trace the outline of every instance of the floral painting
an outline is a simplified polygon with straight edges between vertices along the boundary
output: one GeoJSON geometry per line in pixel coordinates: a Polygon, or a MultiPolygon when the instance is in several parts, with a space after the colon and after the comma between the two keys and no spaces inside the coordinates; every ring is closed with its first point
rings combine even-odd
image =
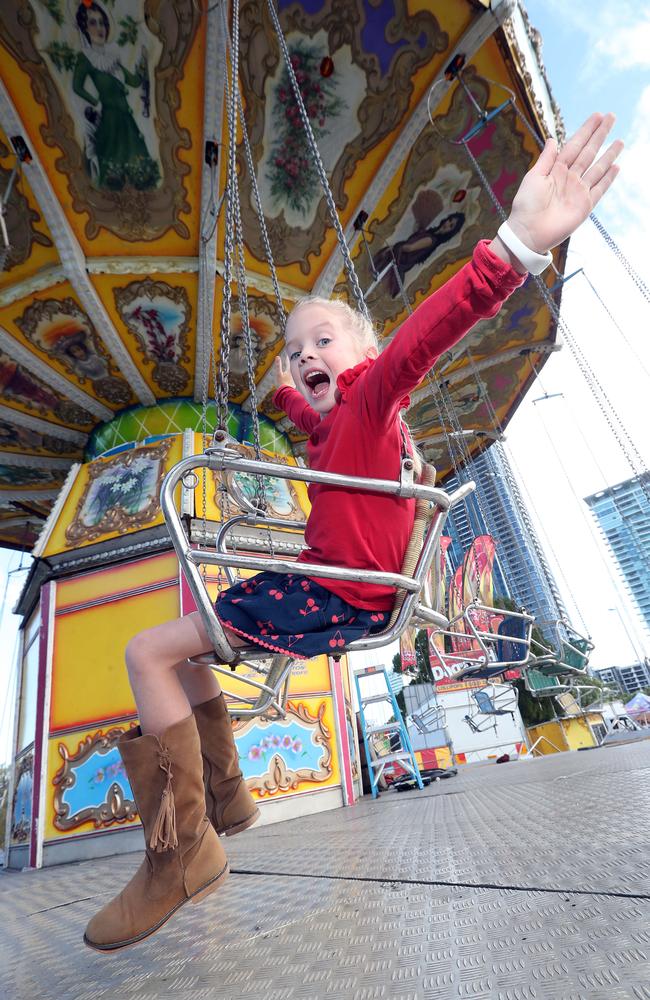
{"type": "Polygon", "coordinates": [[[171,438],[152,446],[139,447],[120,454],[105,462],[96,462],[87,466],[89,479],[74,516],[66,531],[67,544],[91,541],[103,534],[115,531],[127,531],[142,527],[152,521],[159,513],[159,492],[165,469],[165,460],[171,446],[171,438]]]}
{"type": "Polygon", "coordinates": [[[253,719],[239,727],[235,731],[240,767],[250,789],[258,791],[261,796],[294,790],[302,783],[321,783],[332,775],[332,757],[331,734],[324,721],[326,702],[321,702],[314,716],[304,703],[288,702],[287,717],[282,720],[272,721],[253,719]]]}
{"type": "Polygon", "coordinates": [[[183,364],[189,361],[189,334],[192,309],[186,290],[181,287],[173,287],[165,282],[145,279],[114,290],[116,308],[127,329],[136,339],[138,349],[143,356],[145,365],[153,364],[152,379],[163,391],[172,395],[181,395],[187,386],[190,376],[183,364]]]}
{"type": "MultiPolygon", "coordinates": [[[[299,4],[280,0],[276,7],[302,97],[336,206],[343,211],[349,207],[347,185],[361,161],[401,124],[411,101],[417,73],[448,48],[449,38],[430,9],[414,11],[407,0],[387,0],[383,2],[345,3],[335,0],[299,4]]],[[[283,265],[296,262],[305,275],[313,268],[312,254],[320,254],[330,222],[313,157],[308,145],[282,53],[266,4],[253,0],[241,0],[241,79],[254,165],[276,261],[283,265]]],[[[264,260],[264,248],[255,219],[255,201],[242,149],[240,155],[243,222],[251,251],[260,260],[264,260]]]]}
{"type": "MultiPolygon", "coordinates": [[[[319,192],[319,176],[308,142],[290,79],[288,70],[285,65],[279,80],[274,89],[272,118],[274,138],[266,173],[274,206],[285,204],[291,209],[305,215],[313,199],[319,192]]],[[[345,108],[345,101],[335,92],[341,81],[336,78],[332,79],[333,62],[328,54],[301,40],[294,43],[290,52],[290,60],[310,124],[316,140],[324,139],[332,130],[338,117],[345,108]]]]}

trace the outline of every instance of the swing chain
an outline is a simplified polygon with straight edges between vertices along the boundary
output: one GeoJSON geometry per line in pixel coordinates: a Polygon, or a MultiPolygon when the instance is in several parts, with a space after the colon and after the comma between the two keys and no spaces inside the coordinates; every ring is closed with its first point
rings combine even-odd
{"type": "Polygon", "coordinates": [[[233,279],[235,194],[235,186],[237,182],[236,167],[236,143],[237,121],[236,93],[238,86],[239,27],[239,0],[233,0],[232,11],[233,37],[230,49],[231,75],[230,91],[227,95],[228,145],[228,160],[226,190],[226,218],[224,240],[224,265],[221,318],[221,344],[218,385],[215,385],[215,401],[217,412],[217,427],[227,431],[228,412],[230,347],[231,337],[231,283],[233,279]]]}
{"type": "Polygon", "coordinates": [[[274,0],[268,0],[268,6],[283,56],[314,164],[317,170],[331,220],[343,258],[344,268],[350,284],[357,309],[370,322],[370,317],[338,215],[324,167],[296,77],[289,52],[274,4],[274,0]]]}
{"type": "Polygon", "coordinates": [[[608,247],[614,254],[645,299],[650,303],[650,291],[647,286],[636,272],[619,247],[607,230],[593,212],[589,217],[591,221],[604,240],[608,247]]]}
{"type": "MultiPolygon", "coordinates": [[[[613,253],[645,299],[650,303],[650,290],[642,279],[637,273],[609,232],[593,211],[588,217],[605,242],[607,246],[613,253]]],[[[545,143],[539,134],[518,107],[515,100],[511,98],[511,103],[518,119],[533,138],[539,148],[543,149],[545,143]]]]}
{"type": "MultiPolygon", "coordinates": [[[[233,256],[238,292],[238,307],[241,320],[246,362],[254,453],[257,461],[262,461],[260,432],[254,361],[249,308],[239,184],[236,167],[237,125],[241,119],[245,147],[250,153],[237,74],[233,74],[230,87],[226,79],[226,101],[229,112],[229,149],[232,153],[230,164],[232,171],[228,178],[229,206],[232,210],[232,225],[228,227],[225,235],[226,251],[226,275],[233,275],[233,256]]],[[[254,506],[264,515],[268,509],[265,477],[255,477],[254,506]]],[[[239,39],[239,2],[233,4],[233,36],[230,44],[231,64],[235,68],[238,63],[238,53],[235,49],[239,39]]],[[[248,167],[256,195],[257,204],[261,207],[251,156],[248,167]]],[[[271,531],[266,531],[271,557],[275,555],[271,531]]],[[[227,371],[229,366],[229,347],[225,363],[227,371]]],[[[228,491],[222,484],[224,500],[228,491]]],[[[279,299],[281,314],[284,319],[284,310],[279,299]]],[[[267,236],[266,245],[271,255],[267,236]]],[[[221,428],[225,430],[225,423],[220,423],[221,428]]],[[[279,295],[276,277],[275,284],[279,295]]],[[[226,377],[226,390],[229,381],[226,377]]],[[[229,498],[225,501],[229,506],[229,498]]]]}
{"type": "Polygon", "coordinates": [[[284,339],[285,328],[287,317],[280,290],[275,263],[272,252],[265,217],[262,206],[257,180],[244,113],[241,94],[238,90],[239,113],[247,166],[255,201],[256,214],[259,222],[264,249],[265,258],[269,268],[281,325],[281,334],[284,339]]]}

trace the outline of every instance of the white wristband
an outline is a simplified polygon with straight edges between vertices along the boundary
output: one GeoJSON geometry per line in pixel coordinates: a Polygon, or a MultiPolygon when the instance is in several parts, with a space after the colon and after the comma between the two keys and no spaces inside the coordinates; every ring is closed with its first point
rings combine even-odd
{"type": "Polygon", "coordinates": [[[548,267],[552,261],[552,255],[550,251],[544,254],[540,254],[527,247],[515,234],[507,223],[503,222],[499,229],[497,234],[508,249],[531,274],[538,275],[548,267]]]}

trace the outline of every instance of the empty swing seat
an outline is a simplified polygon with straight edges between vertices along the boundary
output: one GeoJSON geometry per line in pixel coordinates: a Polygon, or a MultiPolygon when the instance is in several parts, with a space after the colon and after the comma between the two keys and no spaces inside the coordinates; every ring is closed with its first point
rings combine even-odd
{"type": "Polygon", "coordinates": [[[487,691],[481,690],[473,692],[473,696],[481,713],[488,715],[497,715],[512,714],[512,709],[504,708],[497,708],[493,700],[490,696],[487,691]]]}

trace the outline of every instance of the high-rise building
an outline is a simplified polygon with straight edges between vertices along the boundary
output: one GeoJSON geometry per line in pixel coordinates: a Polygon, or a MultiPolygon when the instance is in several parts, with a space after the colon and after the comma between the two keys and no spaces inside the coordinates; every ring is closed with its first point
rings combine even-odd
{"type": "Polygon", "coordinates": [[[586,497],[585,501],[592,511],[601,532],[620,569],[624,584],[642,621],[646,634],[650,629],[650,472],[638,477],[634,477],[586,497]]]}
{"type": "Polygon", "coordinates": [[[452,537],[450,556],[454,567],[460,563],[463,553],[477,534],[491,534],[497,542],[494,576],[496,593],[511,597],[517,604],[534,614],[538,622],[566,618],[566,611],[556,582],[546,560],[542,546],[533,526],[505,451],[498,442],[473,461],[471,468],[461,481],[456,473],[444,481],[445,490],[452,490],[471,478],[477,482],[477,489],[468,503],[459,505],[451,512],[445,527],[445,533],[452,537]]]}
{"type": "Polygon", "coordinates": [[[615,666],[607,668],[597,668],[593,670],[594,675],[604,682],[632,694],[644,688],[650,687],[650,662],[647,658],[645,661],[636,663],[623,667],[615,666]]]}

